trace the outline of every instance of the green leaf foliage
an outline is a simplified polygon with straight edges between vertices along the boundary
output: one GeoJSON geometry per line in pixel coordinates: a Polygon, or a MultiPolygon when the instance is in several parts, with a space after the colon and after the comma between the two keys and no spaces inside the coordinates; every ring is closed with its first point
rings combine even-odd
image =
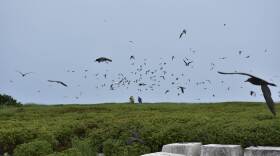
{"type": "Polygon", "coordinates": [[[39,141],[34,141],[29,143],[25,143],[17,146],[14,151],[14,156],[44,156],[53,152],[52,149],[51,144],[46,141],[42,141],[38,140],[39,141]]]}
{"type": "MultiPolygon", "coordinates": [[[[271,114],[264,103],[230,102],[231,103],[205,104],[182,104],[168,103],[135,105],[123,104],[78,105],[57,105],[51,106],[35,105],[31,105],[20,107],[8,107],[0,110],[0,156],[7,152],[10,154],[40,154],[45,152],[51,155],[64,155],[69,154],[85,156],[103,153],[106,155],[138,156],[142,154],[160,151],[163,145],[176,142],[201,142],[204,144],[239,144],[245,147],[256,144],[262,146],[280,146],[280,118],[271,114]]],[[[276,110],[280,109],[276,103],[276,110]]]]}

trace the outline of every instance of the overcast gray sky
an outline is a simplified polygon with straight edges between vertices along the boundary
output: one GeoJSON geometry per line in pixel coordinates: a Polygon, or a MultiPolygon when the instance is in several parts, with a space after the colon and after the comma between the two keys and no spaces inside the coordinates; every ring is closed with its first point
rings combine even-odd
{"type": "MultiPolygon", "coordinates": [[[[118,102],[128,101],[130,95],[143,97],[143,101],[154,102],[164,101],[185,102],[244,101],[264,101],[260,88],[244,82],[248,77],[235,75],[231,76],[217,74],[217,70],[231,72],[236,70],[250,73],[280,85],[279,63],[280,53],[280,0],[236,0],[232,1],[218,0],[132,0],[84,0],[80,1],[72,0],[1,0],[0,5],[0,65],[0,93],[10,94],[23,103],[32,102],[49,104],[56,103],[85,103],[118,102]],[[145,70],[158,70],[157,77],[159,86],[154,86],[154,91],[144,89],[135,84],[110,90],[111,80],[117,80],[117,74],[122,73],[131,80],[136,78],[130,72],[135,71],[138,66],[144,63],[147,58],[145,70]],[[93,62],[96,58],[101,56],[112,58],[114,62],[107,64],[93,62]],[[164,62],[168,63],[163,69],[167,71],[166,80],[160,79],[160,64],[164,62]],[[68,88],[47,82],[49,80],[60,80],[68,84],[68,88]],[[177,85],[186,87],[185,93],[178,95],[177,85]],[[183,61],[185,57],[193,61],[190,67],[186,67],[183,61]],[[35,72],[25,77],[21,77],[17,70],[24,72],[35,72]],[[132,55],[136,56],[135,65],[131,65],[132,61],[128,58],[132,55]],[[184,28],[188,31],[180,40],[179,35],[184,28]],[[211,80],[211,84],[195,85],[199,82],[211,80]],[[251,89],[257,93],[256,97],[249,95],[251,89]],[[210,71],[211,63],[215,64],[214,69],[210,71]],[[168,88],[171,93],[163,94],[168,88]],[[174,61],[170,61],[172,56],[176,56],[174,61]],[[106,73],[108,75],[106,79],[102,75],[106,73]],[[237,54],[240,49],[242,54],[237,54]],[[245,58],[248,54],[251,58],[245,58]],[[227,57],[224,61],[221,57],[227,57]],[[177,82],[173,86],[171,82],[177,82]],[[139,88],[145,91],[140,92],[139,88]],[[178,81],[174,80],[178,76],[178,81]],[[105,83],[105,87],[100,86],[105,83]]],[[[270,87],[275,101],[279,101],[279,87],[270,87]]],[[[143,83],[152,84],[147,75],[143,78],[143,83]]]]}

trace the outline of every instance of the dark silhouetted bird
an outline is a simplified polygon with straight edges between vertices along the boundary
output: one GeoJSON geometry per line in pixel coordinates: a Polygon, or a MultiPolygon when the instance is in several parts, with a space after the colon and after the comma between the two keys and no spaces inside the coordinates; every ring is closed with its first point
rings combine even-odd
{"type": "Polygon", "coordinates": [[[132,40],[128,41],[133,44],[135,44],[132,40]]]}
{"type": "Polygon", "coordinates": [[[130,57],[130,60],[135,60],[135,58],[132,54],[130,57]]]}
{"type": "Polygon", "coordinates": [[[227,58],[228,57],[222,57],[218,59],[223,59],[223,60],[227,58]]]}
{"type": "Polygon", "coordinates": [[[256,93],[254,91],[250,91],[250,95],[252,96],[256,96],[256,93]]]}
{"type": "Polygon", "coordinates": [[[30,74],[34,72],[23,73],[19,71],[17,71],[22,77],[26,77],[25,76],[30,74]]]}
{"type": "Polygon", "coordinates": [[[217,72],[220,74],[236,74],[249,76],[250,78],[245,81],[246,82],[250,82],[252,84],[256,85],[260,85],[263,93],[263,95],[266,101],[268,107],[273,114],[274,115],[276,115],[276,110],[275,112],[274,104],[273,100],[271,96],[271,92],[268,86],[268,85],[272,86],[276,86],[275,84],[271,83],[268,82],[264,80],[254,76],[250,74],[245,73],[241,73],[237,72],[231,73],[217,72]]]}
{"type": "Polygon", "coordinates": [[[140,86],[144,86],[148,84],[142,83],[137,84],[140,86]]]}
{"type": "Polygon", "coordinates": [[[68,87],[68,85],[61,81],[49,80],[48,81],[48,82],[57,83],[62,85],[66,87],[68,87]]]}
{"type": "Polygon", "coordinates": [[[110,90],[114,90],[113,84],[110,85],[110,90]]]}
{"type": "Polygon", "coordinates": [[[184,95],[184,93],[185,87],[179,86],[178,85],[178,90],[179,88],[184,95]]]}
{"type": "Polygon", "coordinates": [[[179,39],[185,34],[186,36],[186,30],[184,28],[179,37],[179,39]]]}
{"type": "Polygon", "coordinates": [[[109,63],[107,62],[112,62],[112,60],[108,58],[104,57],[100,57],[95,60],[95,61],[99,63],[102,62],[104,62],[109,63]]]}
{"type": "Polygon", "coordinates": [[[185,62],[187,61],[183,60],[186,66],[189,66],[192,62],[193,64],[193,61],[185,62]]]}
{"type": "Polygon", "coordinates": [[[240,56],[242,53],[242,51],[240,49],[238,53],[240,56]]]}

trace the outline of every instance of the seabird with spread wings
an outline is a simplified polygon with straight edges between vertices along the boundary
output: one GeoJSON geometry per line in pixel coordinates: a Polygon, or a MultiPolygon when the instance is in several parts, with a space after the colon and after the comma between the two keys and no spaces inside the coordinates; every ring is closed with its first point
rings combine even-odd
{"type": "Polygon", "coordinates": [[[68,87],[68,85],[61,81],[49,80],[47,81],[50,82],[51,82],[60,84],[66,87],[68,87]]]}
{"type": "Polygon", "coordinates": [[[24,77],[29,74],[33,73],[33,72],[21,73],[23,72],[17,71],[22,77],[24,77]]]}
{"type": "Polygon", "coordinates": [[[266,101],[268,107],[273,114],[274,115],[276,115],[276,110],[275,112],[274,104],[273,100],[271,96],[271,92],[268,86],[268,85],[272,86],[276,86],[275,84],[271,83],[268,82],[264,80],[254,76],[250,74],[237,72],[229,73],[221,72],[217,72],[220,74],[236,74],[243,75],[251,77],[244,82],[250,82],[252,84],[256,85],[260,85],[263,93],[263,95],[266,101]]]}
{"type": "Polygon", "coordinates": [[[104,62],[109,63],[107,62],[112,62],[112,60],[108,58],[104,57],[100,57],[95,60],[95,61],[99,63],[102,62],[104,62]]]}

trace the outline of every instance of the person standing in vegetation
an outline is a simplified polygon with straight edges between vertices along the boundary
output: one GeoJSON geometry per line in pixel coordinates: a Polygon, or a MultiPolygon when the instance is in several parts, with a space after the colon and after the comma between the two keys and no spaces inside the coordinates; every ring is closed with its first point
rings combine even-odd
{"type": "Polygon", "coordinates": [[[130,104],[134,104],[135,102],[134,101],[134,97],[132,96],[129,97],[130,103],[130,104]]]}
{"type": "Polygon", "coordinates": [[[138,103],[141,104],[142,104],[142,99],[139,95],[138,97],[138,103]]]}

